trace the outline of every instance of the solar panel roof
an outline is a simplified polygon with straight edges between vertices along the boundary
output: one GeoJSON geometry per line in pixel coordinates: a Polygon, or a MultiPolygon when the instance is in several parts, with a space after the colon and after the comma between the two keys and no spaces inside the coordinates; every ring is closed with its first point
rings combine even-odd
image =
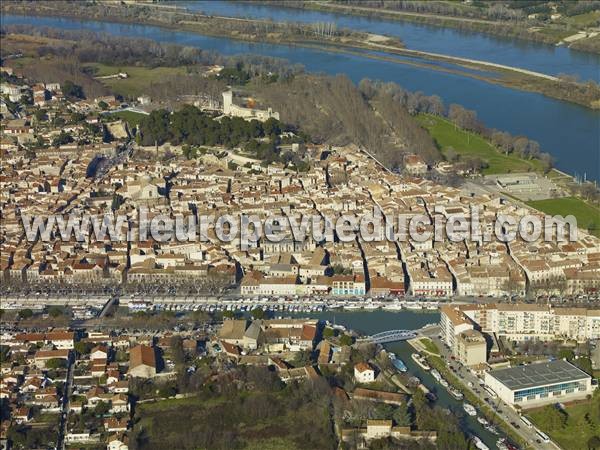
{"type": "Polygon", "coordinates": [[[495,370],[491,371],[490,375],[512,390],[520,390],[540,386],[561,383],[584,379],[590,377],[589,375],[565,360],[556,360],[554,361],[527,365],[495,370]]]}

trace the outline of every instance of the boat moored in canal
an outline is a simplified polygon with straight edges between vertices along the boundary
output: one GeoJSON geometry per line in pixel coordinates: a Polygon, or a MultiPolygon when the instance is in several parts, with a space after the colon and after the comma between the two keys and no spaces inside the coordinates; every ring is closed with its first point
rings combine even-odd
{"type": "Polygon", "coordinates": [[[424,357],[421,355],[417,353],[413,353],[412,352],[411,357],[416,364],[421,368],[426,371],[429,371],[431,368],[424,357]]]}
{"type": "Polygon", "coordinates": [[[474,406],[466,402],[464,403],[463,404],[463,408],[468,415],[472,416],[476,416],[477,414],[477,412],[474,406]]]}
{"type": "Polygon", "coordinates": [[[401,359],[397,358],[395,354],[393,353],[389,353],[388,355],[390,360],[392,364],[396,369],[397,370],[401,372],[407,372],[407,368],[405,364],[401,359]]]}

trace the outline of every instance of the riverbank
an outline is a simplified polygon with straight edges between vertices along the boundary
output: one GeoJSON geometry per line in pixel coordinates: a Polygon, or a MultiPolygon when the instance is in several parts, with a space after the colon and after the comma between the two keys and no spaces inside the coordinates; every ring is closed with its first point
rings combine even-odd
{"type": "MultiPolygon", "coordinates": [[[[427,61],[447,63],[457,66],[459,70],[425,62],[420,62],[389,57],[379,54],[362,52],[360,56],[400,64],[426,68],[440,72],[455,74],[519,90],[538,93],[548,97],[570,102],[595,110],[600,109],[600,86],[595,84],[587,84],[573,82],[561,78],[519,68],[488,62],[402,48],[396,48],[374,42],[372,46],[387,54],[418,58],[427,61]],[[499,77],[486,75],[486,73],[499,75],[499,77]]],[[[350,54],[359,54],[351,49],[337,49],[331,46],[317,45],[313,48],[319,48],[329,51],[338,51],[350,54]]]]}
{"type": "Polygon", "coordinates": [[[461,129],[445,118],[429,114],[419,114],[417,118],[423,127],[427,129],[438,146],[445,158],[460,164],[467,164],[469,160],[474,159],[482,161],[486,165],[481,170],[482,175],[534,172],[550,179],[558,186],[572,196],[530,201],[525,201],[506,193],[502,193],[517,201],[546,214],[563,216],[574,215],[580,228],[600,238],[600,209],[589,201],[575,196],[572,186],[577,184],[575,178],[557,169],[548,169],[540,159],[527,159],[513,153],[507,154],[501,151],[482,135],[461,129]]]}
{"type": "MultiPolygon", "coordinates": [[[[295,46],[272,45],[268,44],[258,45],[232,39],[209,37],[194,33],[169,30],[160,27],[131,24],[124,25],[100,21],[83,21],[53,17],[8,15],[2,18],[5,27],[25,25],[31,27],[31,32],[47,27],[52,30],[74,30],[110,35],[118,37],[153,40],[163,44],[176,44],[201,49],[207,53],[228,56],[247,54],[288,60],[295,65],[302,65],[307,72],[323,72],[330,75],[343,74],[357,84],[364,78],[396,83],[408,91],[440,95],[446,104],[456,103],[477,112],[478,118],[490,128],[509,131],[513,136],[522,135],[539,142],[541,147],[555,157],[559,168],[571,174],[587,174],[588,179],[597,179],[597,144],[598,112],[569,103],[555,100],[538,94],[512,89],[462,76],[451,76],[441,72],[410,65],[403,66],[365,57],[366,52],[357,51],[350,56],[341,52],[328,52],[295,46]]],[[[533,51],[519,52],[504,60],[512,64],[522,60],[514,56],[538,60],[542,56],[533,51]]],[[[545,73],[557,73],[557,65],[547,66],[531,63],[533,70],[541,69],[545,73]]],[[[387,28],[373,27],[374,33],[386,32],[387,28]]],[[[498,50],[511,52],[511,46],[504,45],[498,50]]],[[[441,47],[433,47],[435,51],[448,49],[450,44],[441,47]]],[[[569,58],[561,58],[557,63],[569,62],[569,58]]],[[[568,51],[563,49],[559,53],[564,56],[568,51]]],[[[448,34],[439,32],[438,37],[448,34]]],[[[414,58],[415,63],[424,64],[414,58]]]]}
{"type": "MultiPolygon", "coordinates": [[[[453,73],[520,90],[539,93],[549,97],[571,102],[592,109],[600,109],[600,86],[590,83],[584,84],[525,69],[479,60],[450,56],[437,53],[406,49],[402,41],[395,37],[346,29],[336,29],[335,24],[321,22],[306,24],[208,15],[167,9],[155,10],[153,6],[109,5],[60,8],[61,2],[36,4],[36,13],[45,16],[67,17],[90,20],[148,25],[191,32],[209,36],[228,38],[248,42],[294,45],[315,48],[324,51],[354,54],[361,51],[361,56],[389,61],[399,64],[420,65],[432,70],[453,73]],[[450,68],[437,64],[429,64],[407,59],[388,58],[386,54],[450,64],[457,68],[450,68]]],[[[2,6],[2,14],[31,14],[30,10],[19,4],[5,2],[2,6]]]]}
{"type": "Polygon", "coordinates": [[[386,45],[398,50],[403,47],[402,41],[398,38],[348,29],[338,29],[335,24],[325,23],[306,24],[291,22],[278,22],[266,20],[207,15],[198,13],[187,12],[180,8],[159,8],[153,4],[88,4],[82,5],[59,1],[55,2],[38,2],[33,12],[25,5],[20,3],[2,2],[1,14],[52,16],[128,24],[151,25],[181,31],[186,31],[209,36],[229,38],[249,42],[296,45],[321,44],[370,50],[377,50],[379,45],[386,45]]]}
{"type": "Polygon", "coordinates": [[[403,48],[395,47],[377,42],[371,42],[369,48],[347,45],[343,48],[338,48],[328,43],[312,45],[308,42],[304,45],[330,52],[333,51],[350,54],[360,55],[367,58],[424,68],[441,72],[459,75],[519,90],[538,93],[548,97],[570,102],[595,110],[600,109],[600,85],[580,83],[542,73],[495,63],[403,48]],[[380,54],[355,51],[360,49],[367,50],[376,50],[382,53],[426,60],[422,63],[411,59],[399,59],[380,54]],[[455,68],[434,64],[438,62],[447,63],[457,67],[455,68]]]}
{"type": "MultiPolygon", "coordinates": [[[[436,26],[442,28],[451,28],[505,38],[511,38],[526,42],[533,42],[557,45],[565,45],[565,39],[575,34],[574,30],[565,29],[554,24],[547,26],[531,26],[536,24],[502,22],[464,17],[444,16],[424,13],[376,8],[362,6],[342,4],[324,1],[286,1],[263,1],[258,3],[267,4],[273,4],[284,7],[351,15],[436,26]]],[[[597,54],[600,54],[600,47],[597,36],[593,36],[583,39],[579,39],[568,45],[581,51],[597,54]]]]}
{"type": "Polygon", "coordinates": [[[500,151],[481,135],[459,128],[448,119],[430,114],[418,114],[417,119],[420,123],[430,134],[440,149],[445,158],[452,162],[464,162],[471,158],[478,158],[487,165],[481,169],[481,174],[485,175],[526,172],[534,171],[543,174],[544,168],[539,159],[524,159],[514,154],[506,154],[500,151]]]}

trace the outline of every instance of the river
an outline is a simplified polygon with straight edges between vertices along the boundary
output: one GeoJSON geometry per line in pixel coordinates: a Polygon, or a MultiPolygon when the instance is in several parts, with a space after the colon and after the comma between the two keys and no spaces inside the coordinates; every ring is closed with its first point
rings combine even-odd
{"type": "MultiPolygon", "coordinates": [[[[351,312],[335,311],[327,311],[319,313],[303,313],[293,314],[294,317],[308,317],[342,325],[363,335],[371,335],[384,331],[398,329],[411,330],[418,329],[427,324],[439,322],[440,314],[436,312],[415,312],[411,311],[393,312],[378,310],[374,311],[351,312]]],[[[435,392],[437,398],[436,405],[444,408],[448,408],[457,416],[461,417],[462,427],[465,432],[474,434],[480,437],[490,449],[494,449],[498,437],[485,430],[474,418],[463,412],[462,401],[458,401],[449,395],[445,388],[438,384],[429,373],[420,368],[410,357],[414,350],[406,341],[384,345],[386,349],[394,353],[406,364],[409,373],[418,377],[429,390],[435,392]]]]}
{"type": "MultiPolygon", "coordinates": [[[[332,74],[345,74],[356,82],[365,77],[395,82],[409,90],[439,95],[447,105],[457,103],[476,111],[479,117],[487,126],[508,131],[515,135],[525,135],[540,142],[542,149],[555,157],[558,168],[572,174],[587,175],[588,179],[600,180],[600,111],[595,111],[570,103],[548,98],[540,94],[516,90],[459,75],[440,72],[430,69],[398,64],[388,61],[375,60],[359,55],[353,55],[288,45],[256,44],[224,38],[211,37],[150,26],[48,17],[7,15],[2,17],[2,24],[26,24],[67,29],[84,29],[124,36],[144,38],[213,50],[228,55],[250,53],[284,58],[293,63],[303,64],[308,71],[332,74]]],[[[451,36],[458,40],[475,38],[470,34],[452,32],[451,36]]],[[[530,60],[528,46],[522,55],[523,61],[530,60]]],[[[513,45],[512,53],[517,54],[518,48],[507,41],[497,45],[513,45]]],[[[389,26],[406,27],[406,23],[392,22],[389,26]]],[[[349,16],[340,16],[361,22],[365,18],[349,16]]],[[[314,12],[297,11],[299,16],[314,12]]],[[[471,57],[485,59],[478,53],[471,57]]],[[[497,40],[487,39],[490,46],[497,40]]],[[[497,60],[505,65],[508,60],[497,60]]],[[[427,50],[443,51],[432,47],[427,50]]],[[[232,4],[236,8],[241,8],[239,4],[232,4]]],[[[540,67],[526,67],[536,70],[540,67]]]]}
{"type": "Polygon", "coordinates": [[[409,21],[388,20],[364,16],[263,5],[244,2],[212,0],[208,1],[176,2],[181,6],[193,11],[214,15],[269,19],[277,21],[316,22],[335,22],[339,28],[347,28],[400,37],[408,49],[424,51],[481,60],[528,69],[534,71],[554,75],[563,73],[577,75],[583,80],[591,79],[600,82],[600,55],[572,50],[567,47],[493,36],[481,33],[414,23],[409,21]]]}

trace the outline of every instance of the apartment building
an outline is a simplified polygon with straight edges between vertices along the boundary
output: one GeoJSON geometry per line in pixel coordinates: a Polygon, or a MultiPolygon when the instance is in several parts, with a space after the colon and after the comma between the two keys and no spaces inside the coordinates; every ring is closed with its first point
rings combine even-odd
{"type": "Polygon", "coordinates": [[[347,276],[339,275],[331,277],[332,293],[333,295],[346,296],[360,296],[365,295],[366,289],[365,280],[363,275],[351,275],[347,276]]]}
{"type": "Polygon", "coordinates": [[[474,324],[457,306],[449,305],[443,305],[441,308],[441,312],[440,325],[442,338],[451,349],[456,348],[456,339],[459,334],[470,330],[474,330],[474,324]]]}
{"type": "Polygon", "coordinates": [[[468,330],[460,333],[456,338],[456,347],[455,356],[462,364],[468,367],[474,367],[486,363],[487,359],[487,345],[486,340],[483,334],[476,330],[468,330]]]}
{"type": "MultiPolygon", "coordinates": [[[[486,305],[451,305],[443,307],[440,323],[443,331],[442,336],[449,345],[455,341],[451,330],[465,321],[469,321],[484,333],[492,333],[518,341],[532,339],[550,340],[555,339],[573,339],[581,342],[590,339],[600,339],[600,310],[580,308],[555,308],[548,306],[521,304],[514,305],[502,304],[490,304],[486,305]]],[[[461,331],[453,333],[455,337],[461,331]]]]}
{"type": "Polygon", "coordinates": [[[439,266],[432,270],[427,270],[419,268],[414,268],[409,270],[410,288],[412,294],[417,296],[421,295],[425,296],[448,297],[452,296],[454,288],[453,289],[452,277],[449,271],[443,266],[439,266]]]}

